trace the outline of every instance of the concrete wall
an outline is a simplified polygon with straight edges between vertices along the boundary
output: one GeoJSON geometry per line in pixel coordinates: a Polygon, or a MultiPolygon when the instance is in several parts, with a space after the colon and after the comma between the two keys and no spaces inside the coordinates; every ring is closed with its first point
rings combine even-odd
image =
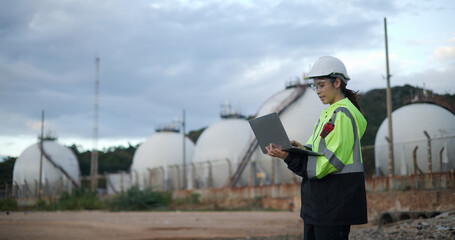
{"type": "Polygon", "coordinates": [[[419,212],[442,211],[452,210],[455,209],[455,189],[449,189],[447,190],[423,190],[417,191],[413,190],[407,191],[398,191],[376,192],[367,194],[368,214],[369,220],[374,222],[382,213],[387,212],[391,213],[396,212],[419,212]]]}
{"type": "MultiPolygon", "coordinates": [[[[370,222],[375,222],[382,212],[407,211],[443,211],[455,209],[455,175],[453,171],[448,173],[440,173],[428,175],[421,175],[375,178],[366,179],[367,198],[368,210],[368,217],[370,222]]],[[[196,193],[200,195],[200,200],[205,204],[215,204],[219,206],[231,208],[238,208],[247,206],[253,202],[260,202],[263,208],[271,208],[284,210],[299,211],[300,207],[300,183],[288,183],[282,184],[252,187],[226,188],[211,188],[191,190],[173,191],[173,198],[187,198],[192,194],[196,193]]]]}
{"type": "Polygon", "coordinates": [[[455,189],[455,173],[452,169],[450,172],[444,172],[428,174],[418,174],[406,176],[380,177],[375,177],[366,179],[366,190],[369,192],[378,192],[392,190],[404,191],[405,190],[427,190],[450,189],[455,189]]]}

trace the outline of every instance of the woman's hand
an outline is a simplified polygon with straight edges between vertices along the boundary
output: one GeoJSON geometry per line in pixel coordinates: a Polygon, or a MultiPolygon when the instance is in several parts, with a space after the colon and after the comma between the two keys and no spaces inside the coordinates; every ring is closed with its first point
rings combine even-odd
{"type": "Polygon", "coordinates": [[[306,148],[300,143],[294,140],[292,140],[291,143],[292,146],[298,147],[304,149],[306,148]]]}
{"type": "Polygon", "coordinates": [[[287,152],[283,151],[275,146],[276,145],[271,144],[270,145],[266,147],[267,151],[267,155],[274,157],[280,158],[284,160],[290,154],[287,152]]]}

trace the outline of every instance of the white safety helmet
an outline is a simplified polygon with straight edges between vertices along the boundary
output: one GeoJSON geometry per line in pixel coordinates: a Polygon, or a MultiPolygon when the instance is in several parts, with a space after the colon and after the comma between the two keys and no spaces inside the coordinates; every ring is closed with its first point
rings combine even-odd
{"type": "Polygon", "coordinates": [[[342,61],[337,58],[330,56],[323,56],[318,59],[314,64],[310,71],[308,78],[327,77],[337,77],[341,79],[347,84],[347,81],[350,80],[349,76],[348,76],[346,68],[342,61]]]}

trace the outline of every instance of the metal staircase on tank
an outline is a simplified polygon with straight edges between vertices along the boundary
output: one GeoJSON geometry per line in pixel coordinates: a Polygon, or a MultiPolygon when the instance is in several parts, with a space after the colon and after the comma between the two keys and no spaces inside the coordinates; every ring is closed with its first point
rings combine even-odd
{"type": "Polygon", "coordinates": [[[63,173],[72,183],[76,188],[79,188],[78,182],[74,180],[63,168],[54,161],[53,161],[51,157],[44,149],[42,145],[43,144],[38,144],[40,150],[43,155],[52,165],[63,173]]]}
{"type": "MultiPolygon", "coordinates": [[[[235,187],[242,174],[248,163],[252,155],[258,146],[258,142],[256,138],[250,141],[249,146],[245,152],[235,172],[230,178],[229,187],[235,187]]],[[[273,111],[278,113],[278,116],[302,96],[307,88],[307,85],[298,82],[292,86],[294,88],[293,92],[278,105],[273,111]]],[[[289,88],[291,87],[286,87],[289,88]]]]}

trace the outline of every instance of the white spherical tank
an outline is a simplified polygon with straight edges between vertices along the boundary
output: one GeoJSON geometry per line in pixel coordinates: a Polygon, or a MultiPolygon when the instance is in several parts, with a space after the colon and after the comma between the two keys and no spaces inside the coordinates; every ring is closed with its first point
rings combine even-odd
{"type": "Polygon", "coordinates": [[[192,175],[195,188],[210,187],[215,187],[217,188],[226,186],[229,182],[229,178],[239,162],[245,153],[246,147],[253,138],[252,132],[250,127],[248,121],[242,118],[226,118],[208,127],[201,135],[196,143],[193,161],[193,168],[192,175]]]}
{"type": "MultiPolygon", "coordinates": [[[[455,115],[449,111],[435,104],[421,103],[417,103],[404,106],[396,110],[392,114],[392,122],[394,149],[394,175],[406,175],[418,172],[418,169],[425,173],[429,172],[428,149],[428,139],[424,131],[430,136],[431,154],[431,166],[432,172],[448,171],[455,168],[455,115]],[[414,165],[414,152],[415,150],[417,166],[414,165]]],[[[388,119],[386,118],[380,126],[377,133],[375,141],[375,162],[377,175],[388,175],[388,143],[386,139],[388,135],[388,119]]]]}
{"type": "MultiPolygon", "coordinates": [[[[318,97],[315,91],[308,87],[306,87],[303,94],[294,102],[290,105],[280,114],[280,118],[287,133],[290,140],[296,140],[304,145],[312,134],[313,128],[323,109],[327,108],[329,106],[323,104],[318,97]]],[[[252,156],[251,160],[256,163],[256,172],[261,172],[259,181],[269,183],[272,178],[273,169],[273,161],[275,164],[275,174],[274,178],[276,183],[291,182],[296,180],[295,175],[288,169],[286,164],[280,159],[273,158],[262,153],[261,149],[258,147],[252,156]]],[[[267,100],[261,107],[258,112],[257,117],[278,111],[276,109],[280,107],[285,100],[290,97],[298,91],[297,87],[289,87],[284,90],[277,93],[267,100]]]]}
{"type": "MultiPolygon", "coordinates": [[[[79,184],[80,168],[76,156],[70,149],[50,140],[43,140],[43,147],[44,151],[58,167],[54,166],[43,154],[42,161],[42,167],[41,178],[43,189],[43,195],[51,196],[59,193],[63,190],[67,190],[71,186],[72,182],[66,176],[59,168],[63,169],[75,182],[79,184]]],[[[13,170],[13,184],[19,188],[18,197],[21,197],[28,194],[37,195],[39,187],[38,187],[40,172],[40,165],[41,153],[39,143],[36,143],[25,149],[15,162],[13,170]]]]}
{"type": "MultiPolygon", "coordinates": [[[[160,131],[150,137],[138,147],[133,157],[133,162],[131,167],[132,183],[133,185],[137,185],[142,189],[145,187],[151,187],[155,189],[161,190],[176,189],[182,186],[183,182],[183,135],[179,133],[171,131],[160,131]]],[[[185,159],[187,167],[191,165],[194,149],[194,143],[185,136],[185,159]]]]}

